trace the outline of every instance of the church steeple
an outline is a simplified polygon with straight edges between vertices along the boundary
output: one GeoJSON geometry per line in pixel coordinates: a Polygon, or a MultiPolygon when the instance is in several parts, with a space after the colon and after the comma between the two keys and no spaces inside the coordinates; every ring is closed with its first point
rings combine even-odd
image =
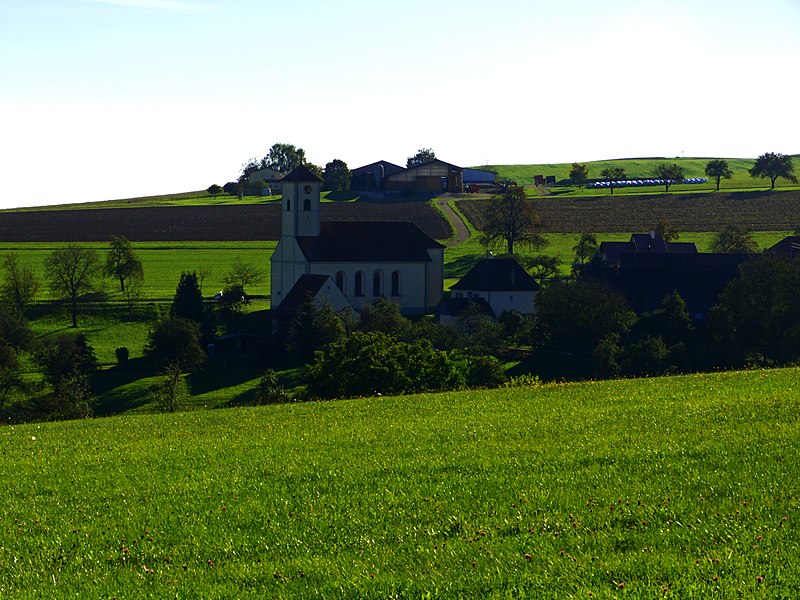
{"type": "Polygon", "coordinates": [[[282,237],[318,236],[320,232],[320,188],[322,180],[304,165],[300,165],[281,180],[283,200],[282,213],[282,237]]]}

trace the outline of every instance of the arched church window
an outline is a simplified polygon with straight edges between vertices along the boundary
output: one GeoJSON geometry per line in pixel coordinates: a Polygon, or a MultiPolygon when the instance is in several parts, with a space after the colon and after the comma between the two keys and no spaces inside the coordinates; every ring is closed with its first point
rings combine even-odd
{"type": "Polygon", "coordinates": [[[345,274],[342,270],[336,273],[335,280],[337,287],[345,294],[346,279],[345,281],[345,274]]]}
{"type": "Polygon", "coordinates": [[[391,277],[391,296],[401,296],[401,273],[398,271],[393,271],[391,277]]]}
{"type": "Polygon", "coordinates": [[[373,275],[372,296],[375,297],[379,297],[383,295],[383,280],[382,271],[376,270],[373,275]]]}
{"type": "Polygon", "coordinates": [[[365,296],[365,275],[363,271],[358,271],[355,275],[355,296],[365,296]]]}
{"type": "Polygon", "coordinates": [[[311,204],[310,199],[306,198],[305,200],[304,198],[304,211],[310,211],[311,209],[311,204]]]}
{"type": "Polygon", "coordinates": [[[291,209],[291,199],[289,198],[287,198],[286,203],[286,211],[290,211],[291,209]]]}

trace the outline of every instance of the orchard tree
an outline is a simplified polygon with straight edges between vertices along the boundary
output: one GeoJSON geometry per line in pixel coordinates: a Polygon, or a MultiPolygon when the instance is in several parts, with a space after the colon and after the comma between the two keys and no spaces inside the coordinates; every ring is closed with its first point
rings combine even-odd
{"type": "Polygon", "coordinates": [[[436,158],[435,153],[431,148],[423,148],[418,150],[416,154],[412,156],[407,158],[407,163],[406,168],[411,168],[419,166],[436,158]]]}
{"type": "Polygon", "coordinates": [[[65,247],[56,249],[45,259],[45,273],[51,292],[58,298],[68,300],[71,307],[72,327],[77,329],[77,316],[78,304],[80,297],[94,289],[94,280],[99,270],[99,262],[96,250],[84,248],[74,244],[70,244],[65,247]]]}
{"type": "Polygon", "coordinates": [[[322,189],[332,191],[348,191],[350,188],[350,179],[351,173],[346,163],[339,159],[336,159],[326,164],[323,179],[322,189]]]}
{"type": "Polygon", "coordinates": [[[618,182],[626,179],[626,174],[624,168],[620,167],[607,167],[601,171],[601,177],[610,184],[610,189],[612,196],[615,188],[618,182]]]}
{"type": "Polygon", "coordinates": [[[223,188],[217,184],[213,184],[207,188],[207,192],[215,198],[218,195],[223,192],[223,188]]]}
{"type": "Polygon", "coordinates": [[[577,244],[571,249],[575,252],[576,258],[576,263],[582,265],[593,256],[599,247],[597,239],[594,233],[583,232],[577,244]]]}
{"type": "Polygon", "coordinates": [[[515,243],[536,249],[544,247],[547,243],[544,237],[538,232],[541,220],[531,201],[527,200],[523,187],[517,186],[509,186],[502,195],[496,196],[490,201],[484,203],[482,210],[482,244],[487,247],[491,247],[500,242],[505,242],[507,254],[513,255],[515,243]]]}
{"type": "Polygon", "coordinates": [[[2,300],[11,304],[18,310],[23,310],[34,301],[40,287],[40,281],[31,268],[21,264],[17,254],[11,253],[4,258],[2,267],[3,277],[0,287],[0,296],[2,300]]]}
{"type": "Polygon", "coordinates": [[[672,164],[662,163],[657,165],[654,171],[655,178],[662,180],[665,186],[665,192],[669,192],[669,188],[672,184],[682,182],[685,178],[683,168],[679,165],[674,163],[672,164]]]}
{"type": "Polygon", "coordinates": [[[538,255],[524,261],[524,267],[529,271],[531,275],[541,286],[545,280],[555,277],[559,272],[559,260],[556,256],[538,255]]]}
{"type": "Polygon", "coordinates": [[[246,286],[256,285],[266,280],[266,272],[252,263],[244,262],[238,255],[234,260],[230,270],[223,279],[223,283],[230,288],[239,288],[244,295],[246,286]]]}
{"type": "Polygon", "coordinates": [[[712,159],[706,165],[705,170],[705,174],[716,182],[716,190],[719,191],[721,179],[730,179],[733,173],[728,163],[725,159],[712,159]]]}
{"type": "Polygon", "coordinates": [[[574,185],[581,187],[585,185],[588,179],[588,168],[586,164],[572,163],[571,169],[569,173],[569,177],[574,185]]]}
{"type": "Polygon", "coordinates": [[[679,231],[666,221],[663,220],[656,223],[653,229],[657,235],[667,242],[673,241],[678,239],[680,235],[679,231]]]}
{"type": "Polygon", "coordinates": [[[770,153],[768,152],[758,157],[753,166],[748,172],[754,178],[769,178],[771,182],[770,189],[774,189],[776,181],[779,177],[783,178],[793,183],[798,183],[797,177],[793,173],[793,165],[791,156],[786,155],[779,153],[770,153]]]}
{"type": "Polygon", "coordinates": [[[715,235],[712,244],[712,251],[719,253],[753,253],[757,252],[757,245],[750,231],[749,230],[730,225],[715,235]]]}
{"type": "Polygon", "coordinates": [[[110,242],[110,246],[104,267],[104,272],[106,276],[116,278],[119,282],[121,292],[125,292],[126,286],[126,282],[143,279],[143,266],[141,261],[136,254],[129,240],[123,236],[113,236],[110,242]]]}

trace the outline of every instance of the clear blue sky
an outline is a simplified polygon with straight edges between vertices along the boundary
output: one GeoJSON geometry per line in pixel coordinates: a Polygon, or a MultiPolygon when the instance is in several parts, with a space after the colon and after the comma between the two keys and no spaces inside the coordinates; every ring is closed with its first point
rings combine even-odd
{"type": "Polygon", "coordinates": [[[87,201],[194,190],[235,179],[247,158],[263,156],[275,141],[303,147],[309,160],[320,165],[339,157],[352,168],[381,159],[401,164],[420,147],[431,147],[442,160],[461,165],[582,161],[639,156],[703,156],[754,157],[765,152],[800,153],[798,106],[800,54],[800,2],[793,0],[499,0],[312,1],[268,2],[261,0],[1,0],[0,17],[0,207],[87,201]]]}

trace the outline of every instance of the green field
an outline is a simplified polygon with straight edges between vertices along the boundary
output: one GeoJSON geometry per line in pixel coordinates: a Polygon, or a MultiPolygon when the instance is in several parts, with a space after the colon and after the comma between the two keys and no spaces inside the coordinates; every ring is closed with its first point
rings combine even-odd
{"type": "Polygon", "coordinates": [[[787,369],[402,397],[390,397],[241,409],[135,416],[0,428],[0,478],[5,490],[0,509],[0,597],[64,597],[328,597],[479,597],[720,598],[795,597],[800,593],[800,531],[795,524],[800,515],[800,369],[787,369]]]}
{"type": "MultiPolygon", "coordinates": [[[[655,167],[660,163],[677,164],[684,169],[684,176],[688,178],[705,177],[705,166],[711,158],[643,158],[594,161],[576,161],[589,167],[589,178],[600,178],[602,170],[609,167],[623,167],[629,179],[640,179],[652,177],[655,167]]],[[[513,180],[522,185],[534,185],[534,175],[554,175],[558,181],[568,178],[572,163],[556,163],[554,164],[498,165],[489,165],[481,167],[496,171],[499,177],[513,180]]],[[[753,179],[747,171],[753,166],[754,159],[741,158],[726,159],[733,173],[732,179],[722,179],[720,191],[768,189],[770,185],[769,179],[753,179]]],[[[670,192],[684,192],[715,191],[716,183],[710,180],[705,184],[677,184],[670,187],[670,192]]],[[[555,187],[553,191],[570,195],[608,195],[610,191],[602,189],[597,190],[555,187]]],[[[637,188],[617,188],[615,194],[634,194],[638,195],[664,192],[663,186],[637,188]]],[[[780,178],[776,183],[776,189],[800,189],[800,187],[780,178]]]]}

